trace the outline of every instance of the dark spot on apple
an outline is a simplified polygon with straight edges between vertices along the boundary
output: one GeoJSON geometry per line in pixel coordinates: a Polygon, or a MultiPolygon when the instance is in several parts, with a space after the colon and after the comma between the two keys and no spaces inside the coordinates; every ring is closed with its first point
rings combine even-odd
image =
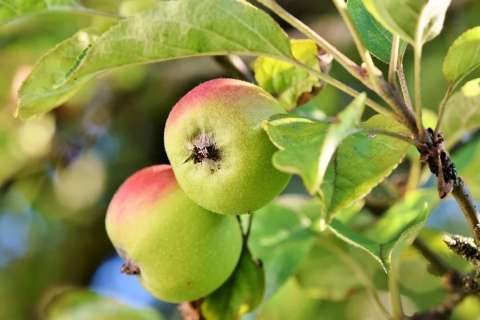
{"type": "Polygon", "coordinates": [[[196,164],[204,164],[210,167],[213,173],[219,166],[218,164],[221,159],[221,154],[220,150],[216,144],[215,140],[212,134],[206,133],[200,133],[194,137],[187,147],[192,154],[184,161],[187,162],[191,160],[196,164]]]}

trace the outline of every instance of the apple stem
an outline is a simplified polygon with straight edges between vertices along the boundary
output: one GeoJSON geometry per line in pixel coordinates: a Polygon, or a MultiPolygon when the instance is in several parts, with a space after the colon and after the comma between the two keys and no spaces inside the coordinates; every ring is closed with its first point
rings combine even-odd
{"type": "Polygon", "coordinates": [[[246,245],[248,241],[248,239],[250,235],[253,219],[253,215],[252,212],[248,212],[247,222],[245,223],[242,220],[240,215],[237,215],[236,217],[240,227],[244,241],[244,245],[246,245]]]}
{"type": "Polygon", "coordinates": [[[249,211],[248,216],[247,228],[244,236],[247,241],[249,237],[251,232],[251,229],[253,221],[253,213],[249,211]]]}
{"type": "Polygon", "coordinates": [[[128,259],[123,264],[121,267],[121,273],[123,273],[129,275],[140,275],[141,271],[138,265],[135,264],[132,260],[128,259]]]}

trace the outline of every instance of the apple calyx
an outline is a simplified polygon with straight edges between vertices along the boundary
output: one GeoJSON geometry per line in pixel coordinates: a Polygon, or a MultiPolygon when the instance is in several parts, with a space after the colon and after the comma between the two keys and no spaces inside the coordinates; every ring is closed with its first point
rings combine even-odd
{"type": "Polygon", "coordinates": [[[198,163],[208,165],[212,171],[214,171],[219,168],[219,162],[221,158],[221,154],[219,149],[212,134],[208,133],[201,133],[194,137],[191,143],[189,143],[187,147],[191,154],[186,160],[185,162],[192,161],[196,164],[198,163]]]}
{"type": "Polygon", "coordinates": [[[140,275],[141,272],[139,266],[134,263],[133,261],[128,259],[122,264],[121,269],[121,273],[129,275],[140,275]]]}

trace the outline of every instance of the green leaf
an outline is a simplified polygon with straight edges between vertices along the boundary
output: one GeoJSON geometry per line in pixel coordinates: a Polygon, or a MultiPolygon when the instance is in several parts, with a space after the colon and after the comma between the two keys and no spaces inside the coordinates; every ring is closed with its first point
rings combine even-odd
{"type": "MultiPolygon", "coordinates": [[[[381,26],[367,10],[361,0],[348,0],[347,5],[347,9],[358,32],[362,41],[369,52],[385,63],[389,63],[390,59],[393,35],[390,32],[381,26]]],[[[403,42],[400,50],[405,51],[406,46],[403,42]]]]}
{"type": "Polygon", "coordinates": [[[313,299],[300,287],[295,279],[291,278],[265,306],[260,311],[259,315],[253,319],[264,320],[296,320],[319,319],[325,320],[342,319],[349,319],[348,315],[348,300],[337,302],[313,299]]]}
{"type": "Polygon", "coordinates": [[[355,99],[347,108],[338,115],[338,121],[331,125],[292,115],[284,115],[276,116],[264,124],[264,128],[272,141],[280,150],[273,157],[273,163],[279,170],[290,173],[299,174],[302,178],[307,189],[312,194],[316,193],[319,189],[331,158],[334,154],[337,147],[345,138],[354,133],[363,113],[366,95],[362,94],[355,99]]]}
{"type": "MultiPolygon", "coordinates": [[[[297,106],[298,100],[303,93],[310,92],[316,87],[320,87],[320,82],[317,77],[313,76],[305,70],[285,61],[268,57],[258,57],[253,65],[256,80],[260,86],[277,98],[286,110],[290,110],[297,106]]],[[[316,44],[311,40],[292,40],[291,45],[293,56],[299,61],[315,70],[320,71],[320,65],[318,59],[318,49],[316,44]]]]}
{"type": "Polygon", "coordinates": [[[264,124],[264,128],[269,136],[271,141],[280,149],[273,157],[273,162],[276,168],[282,171],[297,174],[301,177],[307,189],[311,192],[315,192],[318,169],[318,164],[320,159],[321,151],[329,125],[327,123],[315,121],[295,115],[280,115],[274,117],[264,124]]]}
{"type": "Polygon", "coordinates": [[[480,162],[477,160],[480,159],[480,139],[476,139],[476,141],[471,142],[464,146],[459,150],[453,154],[453,160],[456,166],[457,170],[459,174],[468,186],[473,195],[476,199],[480,198],[480,162]]]}
{"type": "Polygon", "coordinates": [[[450,98],[445,108],[444,116],[441,127],[441,130],[445,136],[449,146],[453,146],[457,142],[467,133],[480,127],[480,78],[468,82],[450,98]]]}
{"type": "Polygon", "coordinates": [[[181,1],[160,1],[155,9],[124,19],[112,27],[95,41],[81,41],[77,36],[66,41],[54,50],[48,53],[35,67],[33,73],[42,77],[29,78],[21,90],[18,112],[21,117],[25,118],[49,111],[63,102],[89,80],[112,69],[128,65],[147,63],[198,56],[230,54],[253,55],[261,55],[291,58],[290,43],[285,33],[269,15],[243,0],[185,0],[181,1]],[[62,60],[62,64],[51,70],[46,65],[56,60],[62,60]]]}
{"type": "Polygon", "coordinates": [[[260,259],[263,263],[265,269],[266,281],[266,286],[265,295],[266,299],[270,298],[285,282],[291,276],[295,273],[309,251],[313,244],[315,239],[315,233],[311,230],[312,220],[307,216],[302,214],[300,209],[294,209],[285,204],[280,204],[287,200],[281,197],[278,201],[270,204],[255,213],[249,240],[249,247],[254,257],[260,259]]]}
{"type": "Polygon", "coordinates": [[[263,297],[265,286],[265,276],[263,268],[260,263],[253,260],[249,251],[244,249],[237,267],[232,275],[223,285],[209,296],[205,298],[201,306],[202,313],[207,320],[234,320],[239,319],[245,314],[254,310],[261,302],[263,297]]]}
{"type": "Polygon", "coordinates": [[[341,239],[350,244],[367,252],[381,265],[385,272],[387,272],[397,265],[399,256],[402,251],[407,245],[411,244],[422,229],[427,221],[431,208],[439,201],[435,190],[422,190],[409,193],[402,202],[398,203],[389,209],[387,212],[367,234],[358,234],[345,225],[335,219],[332,222],[329,226],[330,230],[341,239]]]}
{"type": "Polygon", "coordinates": [[[349,264],[345,262],[346,255],[350,255],[347,245],[340,240],[335,238],[330,235],[322,235],[315,243],[309,254],[296,273],[296,278],[303,290],[311,297],[316,299],[340,301],[344,299],[356,288],[362,287],[362,283],[359,278],[349,264]]]}
{"type": "Polygon", "coordinates": [[[377,185],[384,180],[401,161],[409,148],[409,144],[398,139],[382,135],[369,135],[369,129],[382,129],[406,134],[407,129],[390,118],[377,114],[361,125],[362,130],[346,138],[338,148],[327,170],[321,189],[328,217],[340,210],[348,207],[365,196],[377,185]]]}
{"type": "Polygon", "coordinates": [[[64,293],[59,296],[55,296],[51,304],[48,305],[47,314],[48,320],[160,320],[164,318],[152,309],[143,309],[133,308],[109,298],[102,297],[90,291],[82,290],[72,290],[64,293]]]}
{"type": "Polygon", "coordinates": [[[382,250],[381,245],[376,242],[354,231],[344,224],[337,219],[333,219],[328,226],[329,230],[330,230],[340,239],[351,245],[364,251],[371,255],[386,271],[386,266],[383,260],[382,255],[382,250]]]}
{"type": "Polygon", "coordinates": [[[374,16],[381,25],[394,34],[395,34],[415,47],[420,46],[439,35],[443,27],[445,16],[451,0],[362,0],[368,11],[374,16]]]}
{"type": "Polygon", "coordinates": [[[77,9],[81,7],[76,0],[2,0],[0,3],[0,25],[13,19],[28,15],[49,11],[62,11],[72,9],[77,9]]]}
{"type": "Polygon", "coordinates": [[[120,15],[124,17],[128,16],[132,16],[154,8],[158,1],[156,0],[126,0],[121,3],[118,10],[120,15]]]}
{"type": "Polygon", "coordinates": [[[475,27],[464,32],[461,36],[457,38],[449,49],[443,63],[443,73],[446,79],[451,83],[456,83],[480,66],[480,27],[475,27]]]}

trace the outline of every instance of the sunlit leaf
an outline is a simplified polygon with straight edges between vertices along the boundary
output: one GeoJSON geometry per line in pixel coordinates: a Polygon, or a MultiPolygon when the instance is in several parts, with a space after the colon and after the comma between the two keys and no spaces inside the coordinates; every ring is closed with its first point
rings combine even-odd
{"type": "Polygon", "coordinates": [[[391,32],[409,43],[413,46],[420,46],[439,35],[443,27],[445,16],[451,0],[362,0],[368,10],[377,20],[381,25],[391,32]]]}
{"type": "Polygon", "coordinates": [[[391,207],[385,215],[365,234],[360,234],[355,232],[345,225],[334,219],[328,228],[341,239],[354,246],[363,250],[371,255],[382,267],[387,272],[398,264],[399,256],[403,249],[413,241],[423,228],[427,220],[432,208],[439,200],[434,190],[423,190],[410,193],[406,196],[405,200],[391,207]]]}
{"type": "Polygon", "coordinates": [[[297,174],[301,176],[308,191],[313,194],[319,190],[330,160],[334,154],[339,144],[347,137],[356,132],[364,109],[365,95],[363,94],[358,97],[343,111],[338,115],[338,119],[336,123],[328,125],[324,123],[291,115],[287,115],[277,116],[265,123],[264,127],[272,142],[280,149],[273,157],[273,162],[276,168],[285,172],[297,174]]]}
{"type": "Polygon", "coordinates": [[[480,127],[480,79],[476,79],[468,82],[450,98],[445,108],[445,113],[442,123],[441,130],[445,136],[447,142],[449,146],[453,146],[457,142],[467,133],[480,127]]]}
{"type": "MultiPolygon", "coordinates": [[[[278,99],[283,106],[289,111],[296,106],[299,98],[303,93],[311,92],[314,87],[320,86],[320,82],[317,77],[313,76],[303,69],[284,61],[267,57],[258,57],[253,65],[256,79],[258,84],[278,99]]],[[[320,66],[318,58],[318,49],[316,43],[310,40],[292,40],[291,44],[293,56],[299,61],[315,70],[320,71],[320,66]]]]}
{"type": "Polygon", "coordinates": [[[336,212],[351,205],[368,194],[371,190],[388,176],[397,165],[401,162],[409,147],[407,143],[398,139],[382,135],[371,135],[368,130],[377,129],[384,129],[401,133],[407,131],[404,127],[391,119],[377,114],[361,125],[362,130],[346,138],[338,148],[331,161],[326,173],[321,190],[327,212],[331,215],[336,212]]]}
{"type": "Polygon", "coordinates": [[[455,41],[449,49],[443,63],[443,74],[448,81],[452,83],[456,83],[480,66],[480,27],[475,27],[465,32],[459,37],[455,41]]]}
{"type": "Polygon", "coordinates": [[[32,74],[42,76],[30,77],[20,91],[20,101],[18,107],[18,114],[24,118],[49,111],[65,101],[87,81],[109,70],[128,65],[154,62],[198,56],[229,54],[261,55],[291,58],[290,44],[286,35],[270,16],[243,0],[186,0],[182,1],[160,1],[155,9],[122,20],[94,41],[89,35],[78,34],[47,54],[36,66],[32,74]],[[49,67],[55,60],[61,60],[61,64],[54,64],[54,68],[49,67]]]}
{"type": "Polygon", "coordinates": [[[264,294],[265,280],[265,276],[263,268],[260,263],[253,260],[249,251],[245,249],[234,272],[227,281],[217,290],[205,298],[201,306],[202,314],[209,320],[233,320],[240,319],[242,315],[252,311],[261,303],[264,294]]]}

